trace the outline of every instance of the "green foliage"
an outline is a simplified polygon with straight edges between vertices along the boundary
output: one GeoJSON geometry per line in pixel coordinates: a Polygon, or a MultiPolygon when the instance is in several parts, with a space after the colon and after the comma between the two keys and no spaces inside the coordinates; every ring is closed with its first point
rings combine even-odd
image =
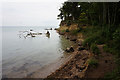
{"type": "Polygon", "coordinates": [[[71,25],[71,21],[69,20],[67,21],[66,22],[67,26],[70,26],[71,25]]]}
{"type": "Polygon", "coordinates": [[[94,44],[91,44],[90,48],[92,52],[92,53],[97,54],[99,54],[100,53],[98,48],[96,44],[92,43],[94,44]]]}
{"type": "Polygon", "coordinates": [[[91,67],[97,67],[98,65],[98,61],[95,59],[91,58],[88,62],[88,65],[91,67]]]}
{"type": "MultiPolygon", "coordinates": [[[[88,46],[93,52],[93,53],[97,54],[99,52],[97,47],[96,44],[107,44],[103,47],[106,52],[108,52],[113,53],[118,56],[119,59],[120,55],[120,29],[118,25],[120,25],[120,13],[120,7],[119,2],[117,3],[103,3],[105,2],[99,3],[87,3],[75,2],[77,3],[71,2],[65,2],[61,8],[58,10],[60,10],[60,14],[58,15],[59,19],[64,19],[67,25],[69,26],[73,23],[77,23],[79,24],[81,23],[91,25],[96,27],[94,27],[86,28],[86,29],[74,30],[70,31],[71,34],[74,35],[78,35],[76,34],[80,31],[85,35],[85,39],[83,43],[84,46],[88,46]],[[81,5],[80,6],[80,7],[77,6],[81,5]]],[[[111,77],[114,79],[116,77],[112,77],[114,76],[116,75],[118,78],[118,73],[114,72],[114,74],[111,74],[110,77],[111,77]]],[[[92,64],[95,62],[93,61],[92,60],[90,64],[92,64]]],[[[66,32],[70,32],[67,30],[66,30],[66,32]]],[[[119,71],[120,73],[120,68],[119,71]]]]}
{"type": "Polygon", "coordinates": [[[118,52],[120,51],[120,28],[116,29],[117,30],[113,33],[113,37],[114,47],[115,49],[119,51],[118,52]]]}
{"type": "Polygon", "coordinates": [[[66,29],[66,32],[70,32],[69,29],[66,29]]]}
{"type": "Polygon", "coordinates": [[[104,79],[107,80],[120,80],[120,75],[119,73],[118,75],[119,71],[120,70],[116,69],[110,73],[105,74],[104,79]]]}
{"type": "Polygon", "coordinates": [[[77,35],[80,31],[82,29],[78,28],[80,29],[71,30],[70,33],[72,35],[77,35]]]}
{"type": "Polygon", "coordinates": [[[103,49],[105,52],[109,52],[110,50],[108,46],[106,44],[105,46],[104,44],[103,49]]]}
{"type": "Polygon", "coordinates": [[[62,33],[66,32],[66,30],[61,30],[62,33]]]}

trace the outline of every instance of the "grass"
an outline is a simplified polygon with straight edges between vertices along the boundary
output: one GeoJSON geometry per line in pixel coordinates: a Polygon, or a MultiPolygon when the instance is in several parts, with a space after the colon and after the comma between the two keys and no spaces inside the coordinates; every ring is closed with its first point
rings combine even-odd
{"type": "Polygon", "coordinates": [[[97,67],[98,65],[98,61],[95,59],[91,58],[88,62],[88,65],[91,67],[97,67]]]}
{"type": "Polygon", "coordinates": [[[72,35],[77,35],[80,31],[82,29],[74,29],[76,30],[71,30],[70,33],[72,35]]]}
{"type": "Polygon", "coordinates": [[[99,54],[100,52],[96,44],[94,43],[90,46],[90,50],[91,50],[93,54],[99,54]]]}
{"type": "MultiPolygon", "coordinates": [[[[86,28],[80,32],[84,33],[82,34],[85,35],[85,39],[83,43],[83,46],[87,47],[88,45],[90,49],[93,53],[97,54],[99,53],[98,49],[96,45],[103,44],[104,44],[103,50],[106,52],[108,52],[114,54],[116,56],[118,56],[114,58],[116,58],[117,69],[112,72],[107,74],[106,76],[105,74],[105,79],[108,78],[110,78],[114,80],[118,80],[118,77],[120,80],[120,66],[119,68],[120,64],[120,26],[113,26],[115,27],[111,26],[107,27],[109,26],[104,26],[102,27],[98,26],[96,27],[92,27],[86,28]]],[[[92,59],[89,61],[89,65],[92,66],[96,66],[98,63],[96,60],[92,59]]]]}

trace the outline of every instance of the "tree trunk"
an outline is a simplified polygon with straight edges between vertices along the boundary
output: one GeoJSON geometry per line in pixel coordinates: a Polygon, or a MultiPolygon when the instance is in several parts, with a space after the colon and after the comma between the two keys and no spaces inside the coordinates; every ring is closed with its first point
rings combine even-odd
{"type": "Polygon", "coordinates": [[[103,24],[106,24],[106,5],[103,1],[103,24]]]}

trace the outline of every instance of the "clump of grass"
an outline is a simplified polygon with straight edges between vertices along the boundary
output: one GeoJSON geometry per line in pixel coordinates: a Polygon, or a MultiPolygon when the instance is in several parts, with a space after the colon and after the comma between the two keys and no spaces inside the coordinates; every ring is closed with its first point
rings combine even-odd
{"type": "Polygon", "coordinates": [[[94,43],[92,44],[91,44],[90,48],[92,52],[92,53],[97,54],[99,54],[100,53],[98,48],[96,44],[94,43]]]}
{"type": "Polygon", "coordinates": [[[63,33],[67,31],[63,30],[61,30],[62,33],[63,31],[63,33]]]}
{"type": "Polygon", "coordinates": [[[103,49],[105,52],[109,52],[109,48],[106,44],[105,46],[104,44],[103,49]]]}
{"type": "Polygon", "coordinates": [[[97,67],[98,65],[98,61],[96,59],[92,58],[90,60],[89,58],[88,65],[91,67],[97,67]]]}
{"type": "Polygon", "coordinates": [[[83,43],[83,46],[89,46],[90,47],[93,42],[94,44],[95,38],[94,36],[89,36],[91,37],[86,38],[83,43]]]}
{"type": "Polygon", "coordinates": [[[119,71],[116,67],[116,69],[109,73],[105,74],[104,79],[107,80],[107,79],[112,80],[119,80],[120,78],[120,74],[118,74],[119,71]]]}
{"type": "Polygon", "coordinates": [[[71,35],[77,35],[78,32],[79,34],[79,29],[75,29],[77,30],[72,30],[70,31],[71,35]]]}

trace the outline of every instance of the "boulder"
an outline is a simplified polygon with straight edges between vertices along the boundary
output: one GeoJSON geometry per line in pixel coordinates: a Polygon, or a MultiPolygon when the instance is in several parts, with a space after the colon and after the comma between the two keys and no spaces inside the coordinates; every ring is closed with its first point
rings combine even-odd
{"type": "Polygon", "coordinates": [[[70,52],[74,52],[73,46],[70,47],[70,52]]]}
{"type": "Polygon", "coordinates": [[[64,32],[59,31],[60,36],[61,35],[64,35],[66,33],[64,32]]]}
{"type": "Polygon", "coordinates": [[[70,52],[70,48],[67,47],[65,51],[68,52],[70,52]]]}
{"type": "Polygon", "coordinates": [[[69,48],[67,47],[65,51],[68,52],[74,52],[74,50],[72,46],[69,48]]]}
{"type": "Polygon", "coordinates": [[[50,35],[49,31],[48,30],[46,34],[49,35],[50,35]]]}
{"type": "Polygon", "coordinates": [[[78,48],[78,52],[79,51],[86,49],[82,46],[79,46],[78,48]]]}

